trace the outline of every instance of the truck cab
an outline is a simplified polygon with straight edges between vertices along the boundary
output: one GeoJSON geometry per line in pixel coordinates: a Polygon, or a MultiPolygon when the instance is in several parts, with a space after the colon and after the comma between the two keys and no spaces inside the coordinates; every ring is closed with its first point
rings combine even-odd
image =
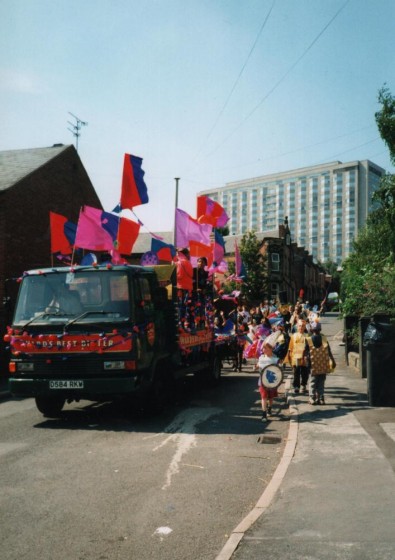
{"type": "Polygon", "coordinates": [[[66,401],[85,399],[104,400],[126,394],[144,396],[155,390],[159,392],[170,376],[176,378],[191,372],[210,369],[217,378],[220,374],[220,365],[215,360],[213,327],[207,318],[206,305],[201,306],[193,328],[186,332],[181,323],[174,287],[172,283],[174,266],[148,267],[108,264],[97,266],[60,267],[28,271],[22,278],[12,323],[5,337],[11,351],[9,386],[13,395],[34,397],[39,410],[47,416],[58,415],[66,401]]]}

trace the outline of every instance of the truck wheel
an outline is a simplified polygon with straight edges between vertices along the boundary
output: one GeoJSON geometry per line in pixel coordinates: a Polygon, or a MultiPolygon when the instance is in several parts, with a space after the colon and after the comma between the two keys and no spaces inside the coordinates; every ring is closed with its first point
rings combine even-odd
{"type": "Polygon", "coordinates": [[[36,405],[39,411],[46,417],[51,418],[55,418],[59,416],[65,403],[65,399],[61,397],[48,397],[40,396],[35,398],[36,405]]]}
{"type": "Polygon", "coordinates": [[[222,361],[219,356],[216,356],[210,360],[208,367],[195,373],[195,376],[199,383],[201,383],[206,386],[216,386],[219,384],[221,375],[222,367],[222,361]]]}
{"type": "Polygon", "coordinates": [[[150,388],[147,400],[146,407],[148,412],[153,415],[157,415],[163,413],[170,400],[170,396],[174,390],[174,380],[169,372],[167,371],[166,366],[161,366],[162,369],[155,372],[151,388],[150,388]]]}
{"type": "Polygon", "coordinates": [[[216,356],[213,361],[211,371],[211,376],[210,380],[212,385],[218,385],[220,381],[222,369],[222,363],[221,359],[217,356],[216,356]]]}

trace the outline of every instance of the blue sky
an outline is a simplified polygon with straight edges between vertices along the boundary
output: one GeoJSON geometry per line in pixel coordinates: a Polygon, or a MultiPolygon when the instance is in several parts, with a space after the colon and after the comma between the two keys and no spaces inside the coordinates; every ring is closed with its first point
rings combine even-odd
{"type": "Polygon", "coordinates": [[[142,156],[150,202],[134,210],[149,231],[171,231],[174,221],[175,177],[179,177],[179,207],[195,216],[197,191],[223,186],[228,182],[336,160],[349,161],[368,158],[393,173],[387,149],[378,134],[374,114],[378,110],[377,93],[384,84],[395,94],[395,0],[86,0],[0,0],[0,150],[44,147],[57,143],[72,144],[76,142],[68,128],[69,111],[88,123],[79,139],[79,154],[105,209],[110,211],[119,201],[124,152],[142,156]]]}

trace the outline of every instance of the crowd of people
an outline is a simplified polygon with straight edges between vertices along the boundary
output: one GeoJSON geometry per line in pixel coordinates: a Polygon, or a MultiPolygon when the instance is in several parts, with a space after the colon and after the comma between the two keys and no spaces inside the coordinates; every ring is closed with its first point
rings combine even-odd
{"type": "MultiPolygon", "coordinates": [[[[244,304],[239,304],[236,297],[228,309],[221,305],[213,305],[213,315],[209,317],[202,315],[203,307],[199,298],[205,297],[208,279],[207,260],[203,256],[198,260],[197,267],[193,270],[188,249],[180,249],[175,260],[177,271],[177,292],[179,324],[184,329],[194,329],[199,322],[212,323],[217,337],[229,334],[231,354],[233,361],[233,371],[242,371],[243,364],[252,361],[254,370],[258,372],[271,365],[287,365],[292,368],[294,393],[309,394],[309,401],[311,405],[325,404],[324,392],[326,375],[335,368],[336,364],[327,339],[321,332],[320,317],[324,310],[325,299],[320,307],[300,300],[294,305],[281,305],[275,301],[266,299],[256,306],[250,307],[244,304]],[[192,293],[197,294],[197,299],[190,298],[192,293]]],[[[277,396],[277,388],[269,388],[264,385],[260,374],[258,383],[262,406],[262,420],[266,421],[271,412],[273,399],[277,396]]]]}
{"type": "MultiPolygon", "coordinates": [[[[308,301],[294,305],[280,305],[273,301],[265,300],[259,306],[249,307],[240,304],[227,314],[222,310],[217,310],[214,322],[217,334],[233,328],[236,335],[233,350],[233,371],[242,371],[243,364],[252,363],[254,371],[262,371],[266,365],[275,364],[292,367],[293,375],[292,381],[294,393],[309,394],[309,401],[311,405],[325,404],[324,392],[326,375],[335,368],[336,364],[326,337],[321,332],[320,312],[317,306],[311,307],[308,301]]],[[[273,399],[277,396],[277,388],[266,388],[259,377],[259,389],[262,405],[262,420],[266,421],[271,412],[273,399]]]]}

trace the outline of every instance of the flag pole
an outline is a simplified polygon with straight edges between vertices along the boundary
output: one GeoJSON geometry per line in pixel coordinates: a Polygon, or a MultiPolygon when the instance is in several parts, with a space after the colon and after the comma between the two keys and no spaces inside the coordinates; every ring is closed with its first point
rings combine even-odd
{"type": "Polygon", "coordinates": [[[177,244],[176,223],[176,216],[177,216],[176,212],[178,207],[178,200],[179,182],[180,178],[176,176],[175,180],[176,184],[175,193],[175,208],[174,227],[174,235],[173,237],[174,247],[177,248],[177,244]]]}
{"type": "MultiPolygon", "coordinates": [[[[71,266],[75,265],[74,264],[75,247],[75,239],[74,242],[72,254],[71,261],[71,266]]],[[[83,207],[81,205],[79,213],[79,217],[80,219],[81,212],[83,207]]],[[[78,218],[77,226],[77,230],[78,230],[78,224],[79,220],[78,218]]],[[[77,233],[77,231],[75,232],[77,233]]]]}

